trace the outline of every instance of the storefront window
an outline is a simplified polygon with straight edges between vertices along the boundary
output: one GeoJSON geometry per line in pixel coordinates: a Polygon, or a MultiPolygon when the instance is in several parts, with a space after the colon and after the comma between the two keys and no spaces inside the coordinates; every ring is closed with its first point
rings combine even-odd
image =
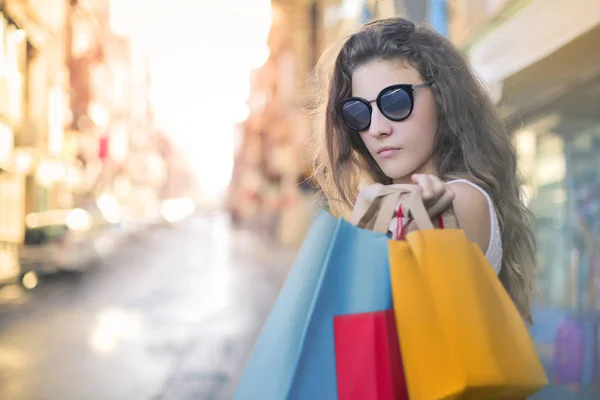
{"type": "Polygon", "coordinates": [[[600,246],[600,160],[598,156],[600,149],[600,125],[594,129],[579,133],[567,141],[566,153],[568,165],[567,185],[568,191],[571,232],[572,271],[573,281],[572,305],[579,310],[590,310],[600,308],[600,246]]]}
{"type": "Polygon", "coordinates": [[[533,188],[533,197],[531,203],[531,208],[535,215],[535,231],[538,244],[538,258],[542,269],[539,279],[539,288],[540,292],[537,298],[539,303],[548,306],[560,306],[565,305],[568,295],[568,257],[565,239],[566,234],[565,197],[565,175],[566,165],[564,151],[564,142],[561,136],[549,133],[536,136],[534,165],[531,170],[530,183],[533,188]]]}
{"type": "Polygon", "coordinates": [[[539,308],[554,308],[584,311],[600,307],[600,160],[597,156],[600,151],[600,128],[583,132],[572,132],[567,135],[552,133],[535,133],[527,130],[517,134],[520,168],[525,180],[526,191],[531,194],[531,208],[535,215],[535,231],[538,249],[538,258],[541,268],[538,283],[539,291],[535,298],[535,306],[539,308]]]}

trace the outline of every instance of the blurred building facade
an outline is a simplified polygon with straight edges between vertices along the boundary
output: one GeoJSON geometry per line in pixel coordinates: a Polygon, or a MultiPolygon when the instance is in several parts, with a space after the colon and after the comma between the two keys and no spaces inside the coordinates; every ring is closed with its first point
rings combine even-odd
{"type": "Polygon", "coordinates": [[[36,175],[39,179],[57,174],[55,164],[48,164],[51,158],[60,158],[63,147],[63,121],[66,116],[65,102],[69,91],[68,72],[64,61],[65,51],[65,19],[68,3],[59,0],[39,1],[15,1],[4,0],[0,4],[0,187],[0,282],[11,278],[18,273],[18,248],[23,239],[25,213],[37,208],[40,203],[47,201],[47,193],[35,184],[36,175]],[[44,166],[46,176],[42,176],[40,165],[44,166]]]}
{"type": "Polygon", "coordinates": [[[123,214],[140,220],[159,217],[160,204],[167,178],[167,166],[163,155],[161,134],[155,130],[149,99],[151,81],[146,56],[135,52],[128,40],[111,31],[110,0],[0,0],[0,284],[18,274],[18,249],[23,241],[26,214],[52,209],[81,208],[102,208],[102,202],[134,211],[123,214]]]}
{"type": "Polygon", "coordinates": [[[117,35],[111,29],[109,0],[71,0],[70,15],[66,22],[71,33],[67,63],[71,72],[71,103],[72,117],[68,126],[68,134],[75,144],[75,156],[78,161],[82,178],[77,193],[77,205],[89,207],[102,197],[128,211],[124,213],[129,219],[137,220],[158,218],[160,204],[159,193],[165,183],[166,166],[156,147],[159,143],[156,137],[149,97],[151,82],[147,58],[133,49],[128,39],[117,35]]]}
{"type": "MultiPolygon", "coordinates": [[[[523,182],[523,187],[535,216],[535,230],[538,246],[538,258],[542,268],[534,301],[535,326],[533,333],[541,357],[551,378],[557,346],[575,357],[591,354],[589,371],[597,371],[596,321],[600,305],[600,161],[597,155],[600,150],[600,62],[600,3],[592,0],[575,0],[568,2],[552,0],[511,1],[507,0],[484,1],[450,2],[450,37],[465,53],[514,130],[523,182]],[[582,332],[589,326],[591,330],[579,339],[569,338],[561,342],[557,335],[566,317],[582,332]]],[[[549,389],[558,399],[597,399],[600,392],[597,378],[582,369],[572,386],[555,386],[549,389]]]]}
{"type": "Polygon", "coordinates": [[[467,54],[476,71],[487,85],[510,123],[517,128],[516,137],[525,186],[535,213],[539,255],[543,268],[537,300],[539,307],[555,307],[577,310],[600,309],[600,164],[596,155],[600,148],[600,53],[597,48],[600,37],[600,3],[588,0],[576,0],[566,3],[559,1],[477,1],[453,2],[452,38],[467,54]]]}

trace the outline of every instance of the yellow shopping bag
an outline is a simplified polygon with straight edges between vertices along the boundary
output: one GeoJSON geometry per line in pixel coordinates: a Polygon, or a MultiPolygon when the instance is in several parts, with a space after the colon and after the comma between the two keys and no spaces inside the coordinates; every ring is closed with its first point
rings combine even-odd
{"type": "Polygon", "coordinates": [[[456,399],[501,400],[522,399],[535,393],[547,384],[547,379],[526,326],[515,306],[478,246],[469,241],[461,229],[434,230],[418,195],[410,195],[406,203],[419,230],[409,233],[405,241],[389,241],[390,268],[394,308],[406,379],[411,399],[418,400],[456,399]]]}

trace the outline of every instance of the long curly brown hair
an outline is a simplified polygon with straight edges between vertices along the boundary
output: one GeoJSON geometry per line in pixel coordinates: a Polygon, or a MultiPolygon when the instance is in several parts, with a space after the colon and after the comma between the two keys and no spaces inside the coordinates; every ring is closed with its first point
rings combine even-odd
{"type": "Polygon", "coordinates": [[[532,215],[526,206],[518,177],[516,154],[511,135],[490,99],[484,86],[476,77],[463,57],[451,42],[427,26],[418,26],[403,18],[390,18],[367,23],[357,32],[345,39],[332,58],[326,52],[317,67],[316,81],[320,86],[316,110],[319,122],[317,130],[314,177],[334,213],[345,215],[355,202],[360,184],[364,180],[389,184],[392,180],[384,175],[358,135],[344,124],[338,111],[340,101],[351,95],[351,79],[354,69],[370,61],[377,60],[406,62],[418,70],[424,81],[433,82],[432,89],[435,96],[438,116],[434,155],[436,174],[444,180],[463,178],[478,184],[490,194],[496,207],[500,225],[504,252],[500,279],[526,321],[531,322],[531,301],[537,269],[535,253],[535,241],[531,226],[532,215]]]}

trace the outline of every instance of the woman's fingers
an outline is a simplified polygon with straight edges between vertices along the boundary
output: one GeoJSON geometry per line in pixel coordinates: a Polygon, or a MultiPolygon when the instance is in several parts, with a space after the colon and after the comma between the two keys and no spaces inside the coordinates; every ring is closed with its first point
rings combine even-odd
{"type": "Polygon", "coordinates": [[[434,196],[434,192],[432,180],[430,179],[428,175],[423,175],[417,174],[412,177],[413,181],[417,184],[420,190],[420,193],[424,203],[427,206],[435,200],[434,196]]]}
{"type": "Polygon", "coordinates": [[[424,204],[427,209],[430,216],[434,217],[442,213],[450,207],[454,198],[454,194],[445,183],[441,179],[434,175],[415,174],[412,178],[413,180],[419,187],[424,204]]]}
{"type": "Polygon", "coordinates": [[[445,183],[435,175],[428,175],[429,178],[432,184],[433,191],[434,197],[435,199],[439,199],[441,196],[445,194],[448,188],[447,187],[445,183]]]}
{"type": "Polygon", "coordinates": [[[433,205],[427,208],[428,213],[431,218],[435,217],[441,214],[447,210],[451,206],[455,196],[453,192],[448,188],[437,200],[433,205]]]}

